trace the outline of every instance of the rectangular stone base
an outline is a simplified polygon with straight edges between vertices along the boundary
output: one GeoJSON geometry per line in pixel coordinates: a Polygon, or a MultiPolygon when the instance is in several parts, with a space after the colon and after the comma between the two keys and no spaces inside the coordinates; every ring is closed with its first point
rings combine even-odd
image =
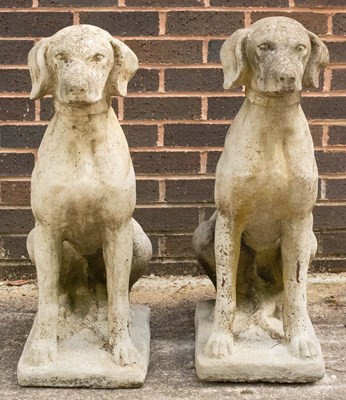
{"type": "MultiPolygon", "coordinates": [[[[235,334],[234,350],[232,355],[223,359],[214,359],[205,355],[204,351],[204,347],[211,331],[215,301],[202,301],[197,303],[195,318],[196,337],[195,352],[195,365],[197,374],[200,379],[208,381],[220,381],[243,382],[261,381],[272,382],[311,382],[316,381],[322,378],[325,368],[323,359],[321,356],[317,358],[304,360],[293,357],[288,353],[286,345],[280,341],[272,339],[269,335],[257,326],[250,327],[241,333],[235,334]]],[[[312,325],[310,335],[315,335],[312,325]]]]}
{"type": "MultiPolygon", "coordinates": [[[[149,324],[150,310],[147,306],[132,305],[129,329],[131,338],[141,357],[141,362],[132,366],[120,367],[113,362],[111,352],[106,349],[107,343],[96,332],[100,327],[93,328],[87,326],[64,339],[59,339],[57,360],[47,365],[38,367],[29,365],[25,361],[37,325],[35,320],[18,365],[17,374],[19,384],[23,386],[77,387],[106,388],[119,388],[140,387],[144,382],[146,376],[149,359],[150,345],[150,331],[149,324]]],[[[107,332],[106,320],[103,320],[101,330],[107,332]]]]}

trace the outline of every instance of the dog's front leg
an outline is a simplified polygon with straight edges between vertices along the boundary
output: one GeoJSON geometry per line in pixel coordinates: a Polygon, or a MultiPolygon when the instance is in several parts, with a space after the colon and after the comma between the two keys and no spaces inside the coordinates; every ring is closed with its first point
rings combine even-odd
{"type": "Polygon", "coordinates": [[[283,319],[284,329],[289,350],[292,355],[299,358],[307,358],[316,357],[320,352],[318,343],[316,339],[309,336],[308,330],[310,322],[307,310],[306,286],[307,280],[307,274],[312,252],[315,248],[315,239],[312,230],[312,214],[307,217],[299,217],[283,223],[282,230],[282,243],[281,248],[283,264],[284,297],[283,310],[283,319]]]}
{"type": "Polygon", "coordinates": [[[232,353],[233,347],[233,323],[236,304],[236,281],[241,239],[241,227],[237,220],[231,216],[219,212],[217,216],[215,231],[215,248],[216,266],[217,292],[212,330],[205,347],[205,354],[214,358],[221,358],[226,357],[232,353]]]}
{"type": "Polygon", "coordinates": [[[131,269],[133,246],[133,226],[130,219],[120,226],[106,229],[104,240],[103,251],[106,269],[107,279],[108,305],[108,322],[109,342],[113,349],[113,355],[115,363],[123,366],[132,364],[137,362],[139,355],[137,350],[133,344],[129,334],[129,281],[131,269]]]}
{"type": "Polygon", "coordinates": [[[35,262],[37,273],[39,292],[39,299],[35,335],[33,339],[28,358],[28,362],[34,365],[44,365],[54,360],[57,353],[57,342],[58,314],[59,310],[58,303],[59,277],[61,258],[62,241],[57,230],[37,223],[32,235],[34,235],[33,241],[34,245],[35,262]]]}

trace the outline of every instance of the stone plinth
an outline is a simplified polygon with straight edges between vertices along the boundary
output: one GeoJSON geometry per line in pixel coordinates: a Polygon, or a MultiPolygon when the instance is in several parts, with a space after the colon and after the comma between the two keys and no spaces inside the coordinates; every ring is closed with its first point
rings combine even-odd
{"type": "MultiPolygon", "coordinates": [[[[214,311],[214,301],[202,301],[197,304],[195,317],[196,337],[195,360],[196,371],[199,378],[208,381],[248,382],[257,381],[289,383],[294,382],[313,382],[322,378],[325,368],[322,356],[311,359],[304,359],[293,357],[289,354],[286,346],[281,337],[283,333],[282,322],[276,318],[266,318],[267,329],[262,328],[265,316],[255,312],[251,317],[245,307],[237,312],[234,324],[234,347],[233,352],[230,356],[220,359],[207,357],[204,352],[204,347],[211,331],[214,311]]],[[[314,330],[310,322],[309,331],[310,337],[315,337],[314,330]]]]}
{"type": "Polygon", "coordinates": [[[55,361],[43,366],[31,366],[26,361],[26,356],[29,351],[37,327],[36,318],[19,363],[17,372],[19,385],[25,386],[83,387],[102,388],[116,388],[139,387],[143,384],[146,376],[149,358],[150,346],[150,335],[149,322],[150,310],[147,306],[132,305],[130,311],[130,319],[129,330],[131,339],[140,354],[140,362],[131,366],[119,366],[114,363],[108,342],[107,327],[107,309],[105,305],[96,312],[96,308],[86,317],[76,317],[75,313],[63,318],[60,312],[59,325],[59,332],[58,353],[55,361]]]}

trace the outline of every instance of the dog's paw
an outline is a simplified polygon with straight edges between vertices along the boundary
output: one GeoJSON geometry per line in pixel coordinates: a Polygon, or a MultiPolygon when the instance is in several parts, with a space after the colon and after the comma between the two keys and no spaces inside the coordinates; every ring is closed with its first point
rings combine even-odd
{"type": "Polygon", "coordinates": [[[122,366],[130,366],[139,363],[140,357],[139,352],[133,344],[130,338],[121,340],[114,345],[113,350],[113,359],[116,364],[122,366]]]}
{"type": "Polygon", "coordinates": [[[319,345],[315,338],[311,338],[305,334],[300,334],[292,337],[288,344],[288,350],[290,354],[294,357],[304,359],[316,358],[320,353],[319,345]]]}
{"type": "Polygon", "coordinates": [[[47,339],[34,339],[32,343],[29,351],[27,355],[27,361],[29,365],[36,366],[41,366],[46,365],[55,360],[57,355],[57,345],[56,341],[51,340],[47,339]]]}
{"type": "Polygon", "coordinates": [[[233,335],[229,332],[213,331],[210,336],[204,348],[205,355],[212,358],[217,358],[219,359],[229,357],[232,353],[234,344],[233,339],[233,335]]]}

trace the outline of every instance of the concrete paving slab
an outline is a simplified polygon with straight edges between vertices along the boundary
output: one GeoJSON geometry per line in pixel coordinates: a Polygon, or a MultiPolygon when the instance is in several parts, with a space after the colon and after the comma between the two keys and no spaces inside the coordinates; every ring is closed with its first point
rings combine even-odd
{"type": "Polygon", "coordinates": [[[0,399],[5,400],[84,400],[108,400],[112,399],[151,400],[169,399],[210,400],[229,399],[302,400],[308,399],[329,400],[344,400],[346,396],[346,275],[318,275],[311,277],[308,291],[310,315],[320,341],[326,365],[326,372],[323,379],[313,384],[223,383],[201,382],[194,371],[194,317],[196,301],[214,299],[215,293],[213,287],[205,277],[170,277],[164,278],[150,277],[142,278],[135,287],[131,295],[133,303],[146,304],[151,307],[151,355],[147,377],[144,386],[138,389],[79,389],[23,388],[18,385],[16,373],[17,364],[36,312],[37,288],[33,283],[18,287],[0,286],[0,399]]]}

